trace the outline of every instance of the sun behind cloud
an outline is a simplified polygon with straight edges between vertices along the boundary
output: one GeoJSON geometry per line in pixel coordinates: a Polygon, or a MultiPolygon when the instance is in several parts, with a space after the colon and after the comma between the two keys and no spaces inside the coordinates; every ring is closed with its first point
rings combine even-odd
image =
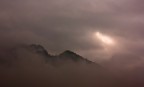
{"type": "Polygon", "coordinates": [[[95,32],[97,33],[95,34],[98,39],[104,44],[109,45],[114,45],[115,43],[115,41],[110,37],[99,32],[95,32]]]}

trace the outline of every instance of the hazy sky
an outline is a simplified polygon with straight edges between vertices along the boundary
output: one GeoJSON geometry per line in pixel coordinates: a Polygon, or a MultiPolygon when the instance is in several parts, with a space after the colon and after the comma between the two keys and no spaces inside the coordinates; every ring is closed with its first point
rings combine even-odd
{"type": "Polygon", "coordinates": [[[77,52],[83,56],[90,58],[93,60],[103,60],[111,58],[112,56],[116,56],[120,54],[123,55],[127,54],[136,56],[142,58],[144,49],[144,10],[143,12],[144,4],[144,0],[0,0],[0,26],[1,42],[6,41],[10,41],[22,43],[37,43],[41,44],[50,52],[56,54],[68,49],[77,52]],[[109,36],[114,39],[116,43],[115,46],[108,46],[104,47],[101,43],[98,42],[94,35],[97,31],[101,32],[109,36]]]}

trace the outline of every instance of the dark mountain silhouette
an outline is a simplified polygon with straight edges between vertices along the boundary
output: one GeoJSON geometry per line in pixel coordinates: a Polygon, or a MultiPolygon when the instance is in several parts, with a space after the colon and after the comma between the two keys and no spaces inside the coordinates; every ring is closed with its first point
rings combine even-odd
{"type": "Polygon", "coordinates": [[[87,59],[69,50],[67,50],[62,53],[58,55],[54,56],[48,53],[46,49],[43,46],[35,44],[31,44],[33,45],[21,45],[11,49],[9,49],[4,53],[9,53],[4,55],[8,55],[9,56],[4,56],[0,58],[0,65],[7,65],[5,64],[12,66],[12,64],[16,64],[20,62],[20,61],[22,62],[26,61],[24,62],[30,62],[30,60],[32,64],[32,61],[37,61],[35,60],[43,61],[47,64],[50,64],[55,66],[59,66],[71,63],[80,64],[96,64],[94,65],[98,66],[100,65],[87,59]],[[5,58],[6,57],[8,58],[5,58]]]}
{"type": "Polygon", "coordinates": [[[34,52],[37,54],[42,55],[44,58],[45,56],[46,61],[49,62],[60,62],[65,61],[63,62],[67,61],[71,61],[77,63],[75,62],[79,62],[90,63],[90,64],[95,63],[91,61],[85,58],[84,58],[81,56],[69,50],[67,50],[60,54],[56,56],[54,56],[50,55],[44,47],[40,45],[33,44],[29,46],[32,50],[34,52]]]}
{"type": "Polygon", "coordinates": [[[52,57],[51,56],[43,46],[39,45],[32,44],[31,46],[30,44],[30,48],[32,48],[32,50],[38,54],[48,57],[52,57]]]}
{"type": "Polygon", "coordinates": [[[77,62],[82,61],[88,63],[94,63],[92,61],[88,60],[85,58],[84,58],[81,56],[69,50],[67,50],[65,51],[58,56],[59,57],[63,60],[71,60],[77,62]]]}

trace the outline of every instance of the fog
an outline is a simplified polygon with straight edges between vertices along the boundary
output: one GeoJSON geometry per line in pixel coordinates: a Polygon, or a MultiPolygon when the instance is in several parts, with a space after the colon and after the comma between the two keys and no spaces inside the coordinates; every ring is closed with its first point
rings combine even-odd
{"type": "MultiPolygon", "coordinates": [[[[29,45],[20,44],[22,45],[17,45],[16,47],[12,47],[4,51],[6,52],[5,56],[1,55],[0,72],[1,70],[0,74],[1,78],[0,77],[0,82],[2,85],[2,87],[53,87],[102,87],[139,87],[143,86],[143,75],[142,71],[143,72],[141,68],[137,68],[137,72],[135,68],[131,69],[130,67],[126,68],[126,64],[125,66],[121,66],[123,64],[114,64],[112,60],[110,63],[110,61],[104,64],[96,64],[98,63],[93,64],[89,64],[81,62],[67,61],[59,60],[62,61],[62,64],[56,61],[57,65],[53,65],[52,63],[46,61],[44,56],[36,53],[32,50],[31,49],[30,50],[29,45]]],[[[129,61],[125,63],[129,64],[129,61]]]]}
{"type": "Polygon", "coordinates": [[[57,66],[55,66],[49,63],[46,63],[43,56],[36,54],[26,48],[22,46],[22,48],[17,48],[16,55],[14,54],[7,54],[11,56],[6,60],[4,57],[5,62],[1,63],[0,70],[1,70],[0,75],[1,76],[0,80],[1,84],[7,87],[41,87],[49,87],[47,86],[54,87],[74,87],[72,86],[79,87],[86,87],[90,86],[94,87],[95,86],[99,86],[104,87],[102,86],[112,85],[113,82],[110,80],[114,79],[107,73],[102,70],[104,69],[96,65],[91,64],[77,63],[71,61],[67,61],[65,64],[57,66]],[[15,56],[17,57],[12,57],[15,56]]]}

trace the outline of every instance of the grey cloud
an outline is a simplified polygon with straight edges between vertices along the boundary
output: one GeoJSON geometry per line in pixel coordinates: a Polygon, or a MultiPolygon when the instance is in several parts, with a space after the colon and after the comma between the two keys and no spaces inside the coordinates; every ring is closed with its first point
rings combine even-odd
{"type": "MultiPolygon", "coordinates": [[[[0,24],[1,30],[0,28],[1,35],[8,37],[11,37],[15,41],[23,40],[23,42],[34,43],[39,43],[43,45],[50,51],[56,53],[60,52],[66,49],[74,50],[79,52],[81,53],[86,51],[90,51],[83,55],[88,55],[92,54],[89,52],[93,51],[93,57],[95,58],[94,52],[98,52],[95,50],[101,50],[103,49],[100,44],[97,43],[97,41],[93,41],[90,36],[95,32],[98,31],[103,32],[115,38],[120,43],[118,44],[122,44],[126,46],[131,43],[131,40],[138,40],[136,39],[142,40],[143,38],[142,32],[143,26],[143,21],[140,20],[141,17],[137,17],[138,15],[131,9],[136,8],[136,10],[141,8],[141,5],[137,5],[135,4],[142,2],[139,0],[138,1],[134,0],[132,2],[128,0],[116,0],[118,1],[112,0],[90,0],[92,1],[86,0],[31,0],[16,0],[12,1],[6,0],[1,0],[0,19],[1,19],[0,24]],[[129,15],[130,13],[125,11],[125,9],[129,11],[132,11],[131,15],[129,15]],[[133,18],[136,17],[138,18],[133,18]]],[[[138,45],[142,43],[140,42],[136,43],[134,44],[138,45]]]]}

